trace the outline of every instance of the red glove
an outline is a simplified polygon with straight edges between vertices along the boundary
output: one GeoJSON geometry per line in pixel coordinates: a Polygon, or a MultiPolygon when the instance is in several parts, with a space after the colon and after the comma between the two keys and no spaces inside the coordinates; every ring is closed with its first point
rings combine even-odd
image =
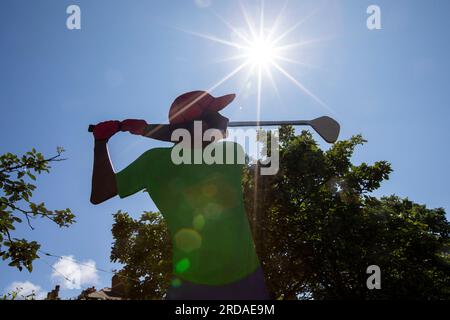
{"type": "Polygon", "coordinates": [[[128,119],[121,122],[121,131],[127,131],[133,134],[138,135],[143,135],[145,131],[146,126],[148,125],[146,121],[144,120],[130,119],[128,119]]]}
{"type": "Polygon", "coordinates": [[[93,134],[96,140],[107,140],[120,130],[120,121],[106,121],[98,124],[94,127],[93,134]]]}

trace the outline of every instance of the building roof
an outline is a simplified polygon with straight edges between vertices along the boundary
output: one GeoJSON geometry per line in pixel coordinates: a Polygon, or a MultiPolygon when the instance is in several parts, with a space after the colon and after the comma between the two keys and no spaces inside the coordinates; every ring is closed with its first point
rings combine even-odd
{"type": "Polygon", "coordinates": [[[103,288],[103,289],[89,293],[86,295],[86,299],[89,300],[122,300],[122,299],[117,293],[112,291],[111,288],[103,288]]]}

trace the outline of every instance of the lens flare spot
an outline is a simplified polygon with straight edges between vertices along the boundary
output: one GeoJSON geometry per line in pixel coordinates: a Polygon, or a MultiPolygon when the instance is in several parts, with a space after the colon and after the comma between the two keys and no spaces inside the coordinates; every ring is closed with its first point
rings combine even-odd
{"type": "Polygon", "coordinates": [[[204,207],[204,215],[209,219],[215,219],[219,218],[223,210],[223,207],[217,203],[211,202],[204,207]]]}
{"type": "Polygon", "coordinates": [[[180,279],[178,278],[174,278],[171,282],[172,287],[176,287],[174,288],[180,287],[182,283],[180,279]]]}
{"type": "Polygon", "coordinates": [[[178,273],[183,273],[188,270],[190,266],[190,262],[188,258],[184,258],[179,261],[178,262],[175,267],[175,271],[178,273]]]}
{"type": "Polygon", "coordinates": [[[201,247],[202,242],[202,238],[198,232],[196,231],[197,230],[184,228],[184,229],[179,230],[175,235],[175,245],[181,250],[187,253],[191,252],[192,251],[201,247]]]}
{"type": "Polygon", "coordinates": [[[211,183],[204,185],[202,188],[203,194],[204,194],[208,197],[212,197],[216,195],[217,193],[217,187],[213,184],[209,184],[211,183]]]}
{"type": "Polygon", "coordinates": [[[202,230],[205,224],[205,219],[203,215],[198,215],[194,217],[193,221],[193,225],[195,229],[199,231],[202,230]]]}

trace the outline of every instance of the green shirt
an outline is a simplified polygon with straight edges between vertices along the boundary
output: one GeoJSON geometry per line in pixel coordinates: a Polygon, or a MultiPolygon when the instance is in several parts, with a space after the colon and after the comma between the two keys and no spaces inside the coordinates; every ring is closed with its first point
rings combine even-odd
{"type": "Polygon", "coordinates": [[[124,198],[145,188],[167,222],[173,245],[173,271],[175,276],[198,284],[221,285],[240,280],[255,271],[259,264],[255,250],[248,220],[244,207],[241,181],[243,164],[225,164],[226,153],[233,149],[235,156],[243,151],[241,145],[231,142],[217,142],[224,146],[224,164],[173,164],[171,157],[172,148],[157,148],[147,151],[126,168],[117,174],[116,178],[119,197],[124,198]]]}

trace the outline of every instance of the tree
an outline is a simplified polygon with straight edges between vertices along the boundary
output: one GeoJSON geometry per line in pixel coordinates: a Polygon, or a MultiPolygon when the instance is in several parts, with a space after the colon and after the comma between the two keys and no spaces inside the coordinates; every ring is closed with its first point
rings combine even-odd
{"type": "Polygon", "coordinates": [[[111,261],[120,263],[125,265],[123,269],[118,273],[125,293],[127,298],[134,299],[162,299],[165,294],[171,278],[171,250],[170,239],[166,224],[161,214],[156,212],[146,212],[137,220],[130,217],[128,213],[119,211],[114,216],[114,223],[112,229],[112,233],[114,241],[111,252],[111,261]]]}
{"type": "MultiPolygon", "coordinates": [[[[296,137],[291,126],[280,127],[280,171],[274,176],[256,175],[260,168],[257,164],[246,166],[243,178],[246,207],[257,249],[265,273],[266,283],[274,299],[389,299],[404,298],[427,299],[450,299],[449,285],[450,281],[449,236],[450,227],[443,209],[431,209],[395,195],[378,199],[371,195],[391,173],[391,165],[383,160],[370,165],[364,163],[355,165],[350,161],[356,147],[366,142],[360,135],[338,142],[326,151],[321,150],[310,134],[305,131],[296,137]],[[369,290],[365,284],[369,275],[366,271],[369,265],[378,265],[382,272],[381,290],[369,290]]],[[[122,214],[115,216],[116,221],[112,231],[115,239],[112,257],[126,257],[117,261],[124,263],[127,277],[123,279],[131,289],[129,298],[161,298],[170,278],[170,239],[163,219],[159,214],[150,213],[154,217],[149,224],[122,214]]]]}
{"type": "Polygon", "coordinates": [[[267,281],[274,298],[295,299],[393,299],[398,298],[449,299],[450,265],[448,254],[450,228],[443,209],[432,209],[395,196],[376,198],[369,194],[379,188],[382,181],[388,179],[392,170],[390,164],[385,161],[375,162],[372,166],[365,163],[358,165],[351,164],[351,157],[356,147],[367,142],[360,136],[355,136],[348,140],[336,143],[327,151],[322,151],[306,130],[299,136],[294,136],[292,127],[283,127],[280,131],[280,170],[276,176],[258,176],[256,187],[254,176],[258,166],[249,167],[244,178],[244,187],[246,191],[246,206],[252,222],[257,249],[265,270],[267,281]],[[382,290],[369,290],[366,286],[366,268],[371,265],[379,265],[382,273],[382,290]],[[258,195],[257,201],[252,197],[253,193],[258,195]]]}
{"type": "Polygon", "coordinates": [[[36,203],[31,200],[33,193],[36,189],[36,185],[30,182],[36,180],[36,175],[45,172],[49,173],[51,163],[64,160],[61,156],[64,150],[58,146],[56,155],[46,159],[41,153],[37,152],[34,148],[20,157],[11,153],[7,153],[0,156],[0,257],[4,260],[9,260],[9,266],[16,267],[21,271],[24,267],[31,272],[33,268],[32,262],[39,257],[37,253],[40,247],[39,243],[35,241],[30,241],[23,239],[14,238],[12,234],[17,224],[21,223],[25,220],[30,228],[34,229],[31,220],[39,218],[45,218],[51,220],[60,227],[67,227],[74,222],[74,215],[70,209],[58,210],[50,210],[46,208],[45,203],[36,203]]]}
{"type": "Polygon", "coordinates": [[[25,300],[35,300],[36,296],[35,292],[30,293],[32,294],[26,295],[21,295],[20,292],[19,287],[18,290],[12,291],[2,295],[1,297],[0,295],[0,301],[11,300],[20,300],[18,299],[25,300]]]}

